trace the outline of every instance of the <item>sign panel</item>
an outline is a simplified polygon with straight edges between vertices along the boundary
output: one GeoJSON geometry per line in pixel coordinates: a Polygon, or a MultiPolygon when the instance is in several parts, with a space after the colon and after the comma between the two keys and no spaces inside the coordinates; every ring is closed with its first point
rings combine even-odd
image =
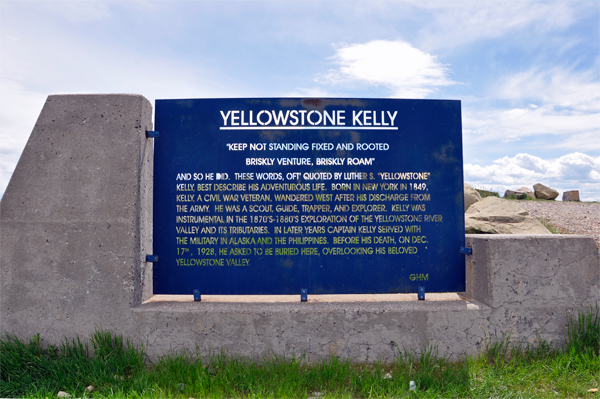
{"type": "Polygon", "coordinates": [[[155,119],[160,136],[155,141],[154,187],[154,254],[160,258],[154,265],[154,294],[191,294],[195,288],[204,294],[297,294],[305,287],[310,294],[397,293],[417,292],[418,286],[425,286],[426,292],[451,292],[465,290],[464,256],[458,253],[465,237],[464,224],[462,138],[460,101],[372,99],[221,99],[157,100],[155,119]]]}

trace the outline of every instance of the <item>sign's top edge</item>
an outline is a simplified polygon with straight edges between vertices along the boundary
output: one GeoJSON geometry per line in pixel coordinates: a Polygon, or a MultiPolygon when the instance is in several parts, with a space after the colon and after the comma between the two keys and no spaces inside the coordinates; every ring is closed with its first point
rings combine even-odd
{"type": "Polygon", "coordinates": [[[205,98],[181,98],[159,99],[155,99],[155,102],[164,101],[183,101],[208,100],[212,101],[227,100],[285,100],[300,101],[311,100],[344,101],[368,101],[372,100],[381,101],[408,101],[447,102],[451,101],[454,102],[460,102],[463,100],[457,99],[425,99],[403,98],[387,98],[367,97],[363,98],[355,97],[209,97],[205,98]]]}

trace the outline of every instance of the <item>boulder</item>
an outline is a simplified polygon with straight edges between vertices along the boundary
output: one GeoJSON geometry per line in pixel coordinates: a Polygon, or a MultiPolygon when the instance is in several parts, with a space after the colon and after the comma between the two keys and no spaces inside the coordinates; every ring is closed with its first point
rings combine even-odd
{"type": "Polygon", "coordinates": [[[519,200],[523,199],[527,199],[528,195],[526,192],[509,190],[506,190],[504,196],[504,198],[508,198],[519,199],[519,200]]]}
{"type": "Polygon", "coordinates": [[[559,195],[558,191],[555,190],[540,183],[538,183],[533,186],[535,195],[536,198],[541,199],[551,200],[555,199],[559,195]]]}
{"type": "Polygon", "coordinates": [[[495,197],[488,197],[469,207],[465,215],[465,223],[466,233],[471,234],[551,234],[550,231],[539,222],[529,215],[529,213],[520,207],[514,201],[508,201],[495,197]]]}
{"type": "Polygon", "coordinates": [[[477,189],[478,192],[481,196],[483,198],[490,196],[500,197],[498,196],[500,195],[496,192],[487,190],[477,189]]]}
{"type": "Polygon", "coordinates": [[[464,186],[464,205],[465,213],[469,207],[474,203],[482,200],[482,198],[478,191],[473,188],[469,185],[465,183],[464,186]]]}
{"type": "Polygon", "coordinates": [[[527,187],[524,186],[520,188],[516,191],[522,192],[526,192],[528,196],[528,199],[532,199],[535,198],[535,195],[533,191],[532,191],[527,187]]]}
{"type": "Polygon", "coordinates": [[[572,191],[567,191],[563,192],[562,202],[563,201],[574,201],[578,202],[580,201],[579,192],[578,190],[570,190],[572,191]]]}

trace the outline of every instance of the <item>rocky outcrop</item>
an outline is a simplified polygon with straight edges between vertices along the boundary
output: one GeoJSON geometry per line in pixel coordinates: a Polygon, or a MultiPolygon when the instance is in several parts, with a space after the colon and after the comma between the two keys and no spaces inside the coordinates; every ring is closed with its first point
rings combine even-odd
{"type": "Polygon", "coordinates": [[[517,199],[527,199],[528,195],[526,192],[509,190],[506,190],[504,196],[504,198],[517,199]]]}
{"type": "Polygon", "coordinates": [[[465,213],[469,207],[473,204],[477,202],[482,200],[482,198],[478,191],[473,188],[469,185],[465,183],[464,186],[464,205],[465,213]]]}
{"type": "Polygon", "coordinates": [[[471,234],[551,234],[550,231],[539,222],[530,216],[528,212],[521,208],[514,202],[501,199],[494,197],[488,197],[468,207],[470,208],[465,212],[465,225],[466,233],[471,234]]]}
{"type": "Polygon", "coordinates": [[[555,190],[540,183],[538,183],[533,186],[536,199],[540,199],[553,200],[559,195],[558,191],[555,190]]]}
{"type": "Polygon", "coordinates": [[[535,198],[535,195],[533,191],[532,191],[527,187],[524,186],[515,191],[523,192],[527,193],[528,197],[528,199],[532,199],[535,198]]]}
{"type": "Polygon", "coordinates": [[[574,201],[578,202],[580,201],[579,192],[578,190],[574,190],[570,191],[567,191],[563,192],[562,202],[563,201],[568,202],[570,201],[574,201]]]}

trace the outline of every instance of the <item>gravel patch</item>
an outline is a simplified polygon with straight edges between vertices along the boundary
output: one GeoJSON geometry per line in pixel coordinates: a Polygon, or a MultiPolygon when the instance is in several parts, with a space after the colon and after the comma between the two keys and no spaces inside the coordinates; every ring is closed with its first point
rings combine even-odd
{"type": "Polygon", "coordinates": [[[558,229],[560,233],[584,235],[593,237],[600,248],[600,203],[571,202],[549,201],[518,201],[518,205],[529,212],[533,217],[539,220],[543,219],[558,229]]]}

